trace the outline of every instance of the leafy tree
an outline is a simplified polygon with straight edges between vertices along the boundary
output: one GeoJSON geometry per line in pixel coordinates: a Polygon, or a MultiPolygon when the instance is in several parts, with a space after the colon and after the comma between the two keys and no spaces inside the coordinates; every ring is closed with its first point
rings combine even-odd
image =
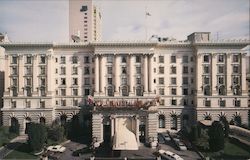
{"type": "Polygon", "coordinates": [[[45,126],[41,124],[35,123],[30,123],[28,129],[27,128],[28,139],[28,143],[32,151],[41,151],[41,149],[43,148],[43,144],[44,145],[47,138],[47,131],[45,126]]]}
{"type": "Polygon", "coordinates": [[[209,147],[211,151],[218,151],[223,149],[224,147],[224,132],[223,127],[221,123],[217,121],[214,121],[208,131],[209,139],[209,147]]]}
{"type": "Polygon", "coordinates": [[[195,125],[191,127],[190,138],[192,141],[196,141],[198,138],[199,132],[198,134],[198,129],[197,125],[195,125]]]}
{"type": "Polygon", "coordinates": [[[50,128],[48,128],[48,139],[50,139],[54,141],[62,141],[64,137],[64,128],[63,126],[55,125],[50,128]]]}
{"type": "Polygon", "coordinates": [[[221,117],[220,121],[222,122],[224,131],[224,137],[227,138],[229,134],[229,124],[226,118],[225,117],[221,117]]]}

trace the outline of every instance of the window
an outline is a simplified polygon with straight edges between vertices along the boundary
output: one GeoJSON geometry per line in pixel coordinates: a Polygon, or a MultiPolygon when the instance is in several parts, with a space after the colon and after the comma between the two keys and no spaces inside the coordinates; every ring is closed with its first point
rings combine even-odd
{"type": "Polygon", "coordinates": [[[189,89],[185,88],[184,87],[182,95],[183,94],[184,95],[188,95],[188,90],[189,89]]]}
{"type": "Polygon", "coordinates": [[[42,96],[46,96],[46,88],[45,87],[41,87],[40,90],[40,95],[42,96]]]}
{"type": "Polygon", "coordinates": [[[218,55],[218,62],[220,63],[224,62],[224,55],[218,55]]]}
{"type": "Polygon", "coordinates": [[[236,107],[240,107],[241,105],[241,101],[237,99],[235,99],[234,102],[234,106],[236,107]]]}
{"type": "Polygon", "coordinates": [[[27,78],[26,80],[26,84],[27,86],[31,86],[32,83],[31,78],[27,78]]]}
{"type": "Polygon", "coordinates": [[[78,68],[74,66],[72,69],[72,74],[74,75],[78,74],[78,68]]]}
{"type": "Polygon", "coordinates": [[[173,66],[171,68],[171,74],[176,74],[176,68],[177,67],[173,66]]]}
{"type": "Polygon", "coordinates": [[[74,98],[73,102],[73,106],[78,106],[78,100],[75,100],[74,98]]]}
{"type": "Polygon", "coordinates": [[[121,59],[121,63],[126,63],[127,61],[126,56],[122,56],[121,59]]]}
{"type": "Polygon", "coordinates": [[[136,96],[143,96],[143,91],[141,87],[139,86],[137,87],[136,88],[136,96]]]}
{"type": "Polygon", "coordinates": [[[210,96],[208,95],[212,94],[210,92],[210,85],[209,87],[208,85],[203,88],[204,95],[210,96]]]}
{"type": "Polygon", "coordinates": [[[12,101],[11,103],[11,107],[14,108],[16,108],[16,101],[12,101]]]}
{"type": "Polygon", "coordinates": [[[206,107],[211,107],[211,101],[206,99],[205,102],[204,102],[206,107]]]}
{"type": "Polygon", "coordinates": [[[183,74],[187,74],[188,72],[188,66],[183,66],[183,74]]]}
{"type": "Polygon", "coordinates": [[[183,56],[182,59],[183,64],[184,63],[188,63],[188,56],[183,56]]]}
{"type": "Polygon", "coordinates": [[[32,75],[32,67],[26,67],[26,75],[32,75]]]}
{"type": "Polygon", "coordinates": [[[176,85],[176,78],[174,77],[171,78],[171,83],[172,85],[176,85]]]}
{"type": "Polygon", "coordinates": [[[109,85],[112,85],[112,78],[108,78],[107,80],[109,85]]]}
{"type": "Polygon", "coordinates": [[[88,78],[84,78],[84,84],[86,85],[90,85],[90,78],[86,77],[88,78]]]}
{"type": "Polygon", "coordinates": [[[111,87],[108,87],[107,92],[108,92],[108,96],[114,96],[113,87],[109,86],[111,87]]]}
{"type": "Polygon", "coordinates": [[[78,62],[78,57],[77,56],[73,56],[72,58],[72,62],[73,64],[77,64],[78,62]]]}
{"type": "Polygon", "coordinates": [[[184,106],[188,105],[188,99],[183,99],[183,104],[184,106]]]}
{"type": "Polygon", "coordinates": [[[12,67],[12,73],[13,75],[17,75],[18,70],[17,67],[12,67]]]}
{"type": "Polygon", "coordinates": [[[40,108],[45,108],[45,101],[40,101],[40,108]]]}
{"type": "Polygon", "coordinates": [[[163,115],[159,115],[159,128],[165,128],[165,116],[163,115]]]}
{"type": "Polygon", "coordinates": [[[66,89],[61,89],[61,96],[66,96],[66,89]]]}
{"type": "Polygon", "coordinates": [[[46,58],[43,54],[43,56],[40,56],[40,62],[41,64],[45,64],[46,62],[46,58]]]}
{"type": "Polygon", "coordinates": [[[232,80],[233,84],[233,85],[237,85],[238,84],[239,86],[240,82],[240,77],[238,76],[233,76],[232,80]]]}
{"type": "Polygon", "coordinates": [[[90,95],[90,89],[85,89],[84,92],[85,96],[90,95]]]}
{"type": "Polygon", "coordinates": [[[127,78],[123,77],[122,76],[121,83],[122,85],[126,85],[127,83],[127,78]]]}
{"type": "Polygon", "coordinates": [[[41,75],[45,75],[46,74],[46,70],[45,66],[41,66],[40,69],[40,73],[41,75]]]}
{"type": "Polygon", "coordinates": [[[203,80],[203,84],[209,84],[210,82],[210,78],[208,76],[204,76],[203,80]]]}
{"type": "Polygon", "coordinates": [[[233,88],[233,95],[240,95],[240,86],[238,85],[234,85],[236,86],[233,86],[232,90],[233,88]]]}
{"type": "Polygon", "coordinates": [[[141,84],[141,79],[142,78],[138,77],[136,79],[136,84],[141,84]]]}
{"type": "Polygon", "coordinates": [[[27,56],[26,59],[26,64],[31,64],[32,62],[32,57],[31,56],[27,56]]]}
{"type": "Polygon", "coordinates": [[[235,65],[233,67],[233,73],[239,74],[240,73],[239,70],[239,66],[235,65]]]}
{"type": "Polygon", "coordinates": [[[188,85],[188,77],[183,77],[183,83],[184,85],[188,85]]]}
{"type": "Polygon", "coordinates": [[[90,70],[89,67],[84,67],[84,73],[85,75],[89,75],[90,74],[90,70]]]}
{"type": "Polygon", "coordinates": [[[205,63],[209,63],[209,55],[204,55],[203,58],[203,62],[205,63]]]}
{"type": "Polygon", "coordinates": [[[171,63],[176,63],[176,56],[171,56],[171,63]]]}
{"type": "Polygon", "coordinates": [[[16,56],[12,56],[12,64],[17,64],[17,60],[18,60],[16,56]]]}
{"type": "Polygon", "coordinates": [[[136,67],[136,74],[141,74],[141,67],[136,67]]]}
{"type": "Polygon", "coordinates": [[[218,94],[221,95],[225,95],[226,94],[225,91],[225,87],[226,86],[222,85],[218,87],[218,94]]]}
{"type": "Polygon", "coordinates": [[[171,129],[176,130],[177,130],[177,116],[175,115],[171,115],[171,129]]]}
{"type": "Polygon", "coordinates": [[[165,93],[165,92],[164,88],[159,88],[159,93],[160,95],[164,95],[165,93]]]}
{"type": "Polygon", "coordinates": [[[164,83],[164,78],[160,77],[159,80],[159,84],[163,85],[164,83]]]}
{"type": "Polygon", "coordinates": [[[55,71],[56,75],[58,73],[58,69],[56,67],[55,71]]]}
{"type": "Polygon", "coordinates": [[[220,100],[219,103],[220,108],[221,107],[225,107],[225,105],[226,101],[224,100],[220,100]]]}
{"type": "Polygon", "coordinates": [[[122,69],[122,74],[126,74],[127,72],[127,68],[125,67],[120,68],[122,69]]]}
{"type": "Polygon", "coordinates": [[[58,62],[58,58],[55,58],[55,62],[57,63],[58,62]]]}
{"type": "Polygon", "coordinates": [[[192,67],[191,66],[190,72],[193,73],[194,72],[194,68],[192,67]]]}
{"type": "Polygon", "coordinates": [[[160,74],[164,74],[164,67],[159,67],[159,72],[160,74]]]}
{"type": "Polygon", "coordinates": [[[239,61],[239,55],[233,55],[233,61],[234,63],[238,63],[239,61]]]}
{"type": "Polygon", "coordinates": [[[61,106],[66,106],[66,100],[61,100],[61,106]]]}
{"type": "Polygon", "coordinates": [[[77,96],[78,94],[78,89],[73,89],[73,96],[77,96]]]}
{"type": "Polygon", "coordinates": [[[29,87],[27,87],[26,90],[26,96],[30,96],[28,97],[32,96],[31,88],[29,87]]]}
{"type": "Polygon", "coordinates": [[[203,66],[203,72],[204,74],[208,74],[210,72],[209,67],[210,66],[205,65],[207,66],[203,66]]]}
{"type": "Polygon", "coordinates": [[[218,66],[218,72],[219,74],[223,74],[224,72],[224,66],[220,66],[222,65],[218,66]]]}
{"type": "Polygon", "coordinates": [[[164,63],[164,56],[159,56],[159,63],[164,63]]]}
{"type": "Polygon", "coordinates": [[[17,79],[15,78],[12,79],[12,84],[13,86],[17,86],[17,79]]]}
{"type": "Polygon", "coordinates": [[[66,62],[66,57],[62,56],[61,58],[60,56],[60,60],[61,64],[65,64],[66,62]]]}
{"type": "Polygon", "coordinates": [[[108,74],[112,74],[112,67],[110,66],[111,67],[107,67],[107,70],[108,74]]]}
{"type": "Polygon", "coordinates": [[[31,106],[31,101],[26,101],[26,108],[30,108],[31,106]]]}
{"type": "Polygon", "coordinates": [[[78,85],[78,78],[73,78],[72,81],[73,81],[72,85],[78,85]]]}
{"type": "Polygon", "coordinates": [[[61,75],[65,75],[66,73],[66,67],[61,67],[61,75]]]}
{"type": "Polygon", "coordinates": [[[123,86],[121,89],[122,93],[122,96],[128,96],[128,90],[127,86],[123,86]]]}
{"type": "Polygon", "coordinates": [[[61,85],[66,85],[66,78],[61,78],[61,85]]]}
{"type": "Polygon", "coordinates": [[[89,58],[89,56],[84,56],[84,63],[90,63],[89,58]]]}
{"type": "Polygon", "coordinates": [[[176,99],[172,99],[171,101],[171,105],[172,105],[176,106],[177,104],[177,100],[176,99]]]}
{"type": "Polygon", "coordinates": [[[18,87],[12,87],[12,96],[15,97],[18,95],[17,88],[18,87]]]}
{"type": "Polygon", "coordinates": [[[160,100],[160,105],[164,106],[165,104],[165,100],[163,99],[160,100]]]}
{"type": "Polygon", "coordinates": [[[177,93],[177,89],[176,88],[172,88],[171,90],[171,94],[174,95],[178,94],[177,93]]]}
{"type": "Polygon", "coordinates": [[[140,56],[136,56],[136,63],[141,63],[141,57],[140,56]]]}
{"type": "Polygon", "coordinates": [[[107,62],[109,63],[113,63],[113,56],[109,55],[108,57],[107,55],[107,62]]]}

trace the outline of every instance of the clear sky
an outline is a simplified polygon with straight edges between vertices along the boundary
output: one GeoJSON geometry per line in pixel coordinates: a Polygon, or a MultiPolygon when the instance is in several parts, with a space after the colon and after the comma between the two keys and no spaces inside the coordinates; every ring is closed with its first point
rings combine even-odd
{"type": "MultiPolygon", "coordinates": [[[[148,38],[153,34],[164,37],[173,37],[179,40],[184,40],[190,33],[199,31],[212,32],[213,39],[230,39],[249,38],[250,18],[250,4],[249,0],[151,0],[95,0],[95,3],[101,8],[102,16],[102,20],[103,40],[145,40],[145,26],[147,26],[148,34],[148,38]],[[152,16],[147,16],[147,20],[145,20],[145,8],[152,16]]],[[[0,0],[0,32],[7,32],[9,37],[13,41],[37,41],[42,42],[47,41],[68,42],[68,0],[0,0]]]]}

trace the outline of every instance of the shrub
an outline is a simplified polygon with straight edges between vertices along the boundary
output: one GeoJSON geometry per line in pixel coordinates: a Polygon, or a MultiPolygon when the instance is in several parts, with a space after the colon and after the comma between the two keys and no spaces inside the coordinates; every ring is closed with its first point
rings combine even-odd
{"type": "Polygon", "coordinates": [[[58,125],[54,125],[54,126],[51,127],[53,128],[48,128],[48,139],[50,139],[54,141],[62,141],[64,138],[64,127],[58,125]]]}
{"type": "Polygon", "coordinates": [[[28,139],[28,143],[32,151],[41,151],[41,149],[42,149],[44,145],[46,140],[47,140],[47,131],[45,126],[41,124],[35,123],[30,123],[28,129],[27,128],[28,139]]]}
{"type": "Polygon", "coordinates": [[[224,132],[223,127],[221,123],[217,121],[214,121],[208,131],[209,139],[209,147],[211,151],[218,151],[224,149],[224,132]]]}
{"type": "Polygon", "coordinates": [[[19,135],[20,128],[20,124],[16,124],[18,125],[11,125],[9,128],[9,132],[12,133],[19,135]]]}

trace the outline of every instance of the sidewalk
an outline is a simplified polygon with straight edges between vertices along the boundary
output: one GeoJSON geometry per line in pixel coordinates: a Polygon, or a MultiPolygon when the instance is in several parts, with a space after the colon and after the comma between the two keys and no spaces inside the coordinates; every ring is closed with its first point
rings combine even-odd
{"type": "Polygon", "coordinates": [[[10,143],[9,143],[6,145],[1,147],[0,150],[0,159],[3,159],[5,157],[15,149],[21,145],[21,143],[23,143],[27,141],[27,137],[26,135],[23,135],[19,136],[11,140],[10,143]]]}

